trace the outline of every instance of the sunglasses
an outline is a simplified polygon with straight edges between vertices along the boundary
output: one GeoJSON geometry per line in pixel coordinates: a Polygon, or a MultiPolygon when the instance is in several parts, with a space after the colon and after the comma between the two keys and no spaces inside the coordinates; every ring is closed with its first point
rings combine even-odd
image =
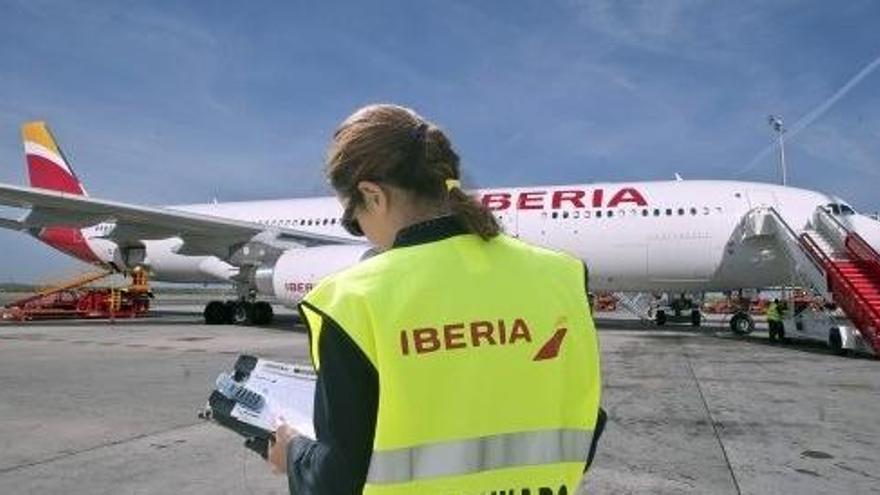
{"type": "Polygon", "coordinates": [[[355,215],[355,209],[358,205],[359,202],[353,196],[348,202],[344,210],[341,222],[343,228],[351,235],[357,237],[362,237],[365,235],[355,215]]]}

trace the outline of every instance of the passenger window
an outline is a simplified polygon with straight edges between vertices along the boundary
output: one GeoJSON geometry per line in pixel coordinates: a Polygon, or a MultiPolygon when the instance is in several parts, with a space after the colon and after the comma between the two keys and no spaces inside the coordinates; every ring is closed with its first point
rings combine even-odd
{"type": "Polygon", "coordinates": [[[709,207],[703,207],[703,214],[705,215],[709,215],[711,211],[709,207]]]}
{"type": "Polygon", "coordinates": [[[607,213],[607,217],[610,218],[612,218],[614,216],[614,212],[611,210],[610,209],[607,213]]]}
{"type": "Polygon", "coordinates": [[[642,211],[642,215],[643,217],[647,217],[649,215],[649,211],[647,209],[643,209],[642,211]]]}
{"type": "Polygon", "coordinates": [[[591,216],[591,211],[588,210],[583,212],[583,215],[585,219],[589,219],[591,216]]]}
{"type": "Polygon", "coordinates": [[[690,214],[693,215],[697,215],[697,209],[695,207],[691,207],[690,210],[690,214]]]}
{"type": "Polygon", "coordinates": [[[558,212],[553,211],[551,215],[553,219],[559,218],[558,217],[558,212]]]}
{"type": "Polygon", "coordinates": [[[653,215],[656,217],[660,216],[660,209],[655,208],[653,211],[653,215]]]}
{"type": "Polygon", "coordinates": [[[685,209],[683,208],[679,208],[677,211],[678,215],[681,216],[685,214],[685,209]]]}
{"type": "Polygon", "coordinates": [[[595,214],[596,218],[601,218],[602,216],[602,211],[598,210],[597,210],[595,214]]]}
{"type": "Polygon", "coordinates": [[[569,217],[569,213],[566,211],[564,212],[563,213],[563,218],[566,219],[569,217]]]}
{"type": "Polygon", "coordinates": [[[673,214],[673,210],[671,208],[667,208],[665,212],[666,216],[671,216],[673,214]]]}
{"type": "Polygon", "coordinates": [[[576,219],[580,218],[580,212],[578,211],[574,211],[572,214],[573,218],[576,219]]]}

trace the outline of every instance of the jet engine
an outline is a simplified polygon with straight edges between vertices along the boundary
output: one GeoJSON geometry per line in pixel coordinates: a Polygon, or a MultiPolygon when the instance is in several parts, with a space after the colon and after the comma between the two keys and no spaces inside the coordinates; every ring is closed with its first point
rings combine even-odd
{"type": "Polygon", "coordinates": [[[375,253],[369,245],[331,245],[291,249],[284,252],[273,265],[258,268],[254,274],[254,281],[259,294],[275,298],[280,303],[290,305],[297,303],[323,278],[353,265],[375,253]]]}

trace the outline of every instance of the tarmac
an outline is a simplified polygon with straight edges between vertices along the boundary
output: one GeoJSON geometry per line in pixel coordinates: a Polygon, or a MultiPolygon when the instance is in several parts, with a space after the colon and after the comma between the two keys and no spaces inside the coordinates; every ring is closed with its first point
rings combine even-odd
{"type": "MultiPolygon", "coordinates": [[[[718,321],[700,329],[685,327],[653,328],[619,314],[597,316],[602,353],[603,403],[610,418],[592,469],[581,489],[594,494],[773,494],[880,493],[877,457],[880,452],[880,361],[871,358],[834,356],[819,344],[771,345],[761,329],[745,339],[732,337],[718,321]]],[[[270,328],[203,325],[199,306],[192,301],[161,303],[152,317],[138,320],[0,323],[0,494],[286,494],[286,478],[272,475],[265,461],[243,447],[240,438],[216,425],[197,418],[218,373],[229,369],[239,353],[250,353],[271,359],[308,363],[308,338],[290,311],[282,312],[270,328]]]]}

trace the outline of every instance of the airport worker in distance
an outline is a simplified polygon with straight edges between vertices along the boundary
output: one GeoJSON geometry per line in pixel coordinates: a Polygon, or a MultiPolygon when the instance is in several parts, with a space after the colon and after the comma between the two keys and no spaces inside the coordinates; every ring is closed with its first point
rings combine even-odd
{"type": "Polygon", "coordinates": [[[776,340],[777,336],[782,337],[780,331],[784,329],[782,318],[782,313],[780,307],[779,299],[775,299],[768,304],[766,311],[766,317],[768,324],[768,333],[771,341],[776,340]]]}
{"type": "Polygon", "coordinates": [[[329,148],[326,173],[344,208],[343,225],[353,235],[366,235],[379,253],[324,280],[302,300],[299,309],[310,333],[311,355],[318,375],[314,419],[317,441],[298,435],[291,426],[280,424],[268,458],[275,472],[287,474],[292,494],[480,494],[487,493],[574,494],[592,460],[606,418],[600,407],[600,369],[597,336],[587,303],[587,271],[580,259],[529,245],[502,233],[494,215],[461,189],[459,159],[444,131],[411,110],[397,105],[371,105],[354,112],[337,128],[329,148]]]}

